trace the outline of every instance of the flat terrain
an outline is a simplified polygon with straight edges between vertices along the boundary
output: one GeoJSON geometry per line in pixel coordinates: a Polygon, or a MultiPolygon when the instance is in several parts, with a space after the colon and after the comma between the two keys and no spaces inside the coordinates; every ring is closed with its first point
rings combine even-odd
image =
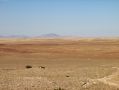
{"type": "Polygon", "coordinates": [[[87,39],[61,39],[63,38],[57,39],[43,39],[34,38],[30,39],[0,39],[0,90],[119,90],[119,39],[87,39]],[[28,66],[30,66],[33,68],[28,68],[28,66]]]}

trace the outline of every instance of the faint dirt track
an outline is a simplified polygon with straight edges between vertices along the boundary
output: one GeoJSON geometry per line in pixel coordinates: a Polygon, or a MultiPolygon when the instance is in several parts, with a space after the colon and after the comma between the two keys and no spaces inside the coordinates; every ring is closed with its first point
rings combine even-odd
{"type": "Polygon", "coordinates": [[[114,82],[112,82],[115,77],[119,76],[119,68],[117,67],[112,67],[118,70],[117,71],[108,76],[107,76],[103,78],[98,79],[96,80],[105,84],[107,84],[111,86],[115,86],[115,87],[119,88],[119,80],[118,83],[114,82]]]}

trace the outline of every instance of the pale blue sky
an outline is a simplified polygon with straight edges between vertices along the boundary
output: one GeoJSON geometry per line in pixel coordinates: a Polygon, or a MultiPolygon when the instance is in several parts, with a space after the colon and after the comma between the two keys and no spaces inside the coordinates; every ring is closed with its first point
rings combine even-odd
{"type": "Polygon", "coordinates": [[[89,36],[119,36],[119,0],[0,0],[0,35],[38,35],[50,33],[54,33],[62,35],[70,35],[89,36]]]}

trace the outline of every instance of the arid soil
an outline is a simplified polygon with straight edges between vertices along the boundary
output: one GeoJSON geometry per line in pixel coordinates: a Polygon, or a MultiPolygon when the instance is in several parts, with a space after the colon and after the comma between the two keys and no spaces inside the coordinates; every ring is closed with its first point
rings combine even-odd
{"type": "Polygon", "coordinates": [[[80,39],[65,39],[61,38],[53,39],[43,39],[34,38],[30,39],[0,39],[0,90],[119,90],[119,39],[98,39],[94,38],[80,39]]]}

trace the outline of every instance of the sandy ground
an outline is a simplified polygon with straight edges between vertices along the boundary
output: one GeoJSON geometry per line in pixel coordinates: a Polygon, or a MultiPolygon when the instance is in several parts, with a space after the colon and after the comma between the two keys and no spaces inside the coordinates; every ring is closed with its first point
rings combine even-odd
{"type": "Polygon", "coordinates": [[[34,38],[32,39],[0,39],[0,90],[118,90],[119,88],[119,56],[119,40],[117,39],[85,39],[65,39],[61,38],[55,39],[42,39],[34,38]],[[32,66],[32,68],[26,68],[27,64],[28,65],[32,66]]]}

